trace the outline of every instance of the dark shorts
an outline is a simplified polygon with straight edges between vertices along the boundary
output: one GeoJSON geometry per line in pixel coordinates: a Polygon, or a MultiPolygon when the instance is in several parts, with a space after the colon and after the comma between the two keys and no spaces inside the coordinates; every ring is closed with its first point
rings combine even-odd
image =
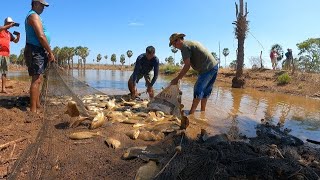
{"type": "Polygon", "coordinates": [[[28,68],[29,76],[44,74],[46,68],[48,63],[48,57],[46,52],[44,48],[29,44],[26,44],[24,52],[24,56],[26,64],[28,68]]]}
{"type": "Polygon", "coordinates": [[[6,73],[7,75],[9,62],[9,57],[7,56],[1,56],[0,54],[0,70],[1,74],[5,75],[6,73]]]}
{"type": "Polygon", "coordinates": [[[203,98],[208,98],[210,95],[212,91],[214,82],[215,82],[217,75],[218,69],[218,65],[217,65],[210,70],[210,71],[203,73],[199,75],[197,81],[194,86],[194,98],[202,99],[203,98]]]}
{"type": "MultiPolygon", "coordinates": [[[[148,86],[151,82],[150,74],[145,75],[141,74],[138,74],[137,77],[137,79],[135,83],[138,83],[141,78],[144,77],[146,82],[145,86],[148,87],[148,86]]],[[[130,76],[130,81],[132,81],[133,77],[133,75],[130,76]]]]}

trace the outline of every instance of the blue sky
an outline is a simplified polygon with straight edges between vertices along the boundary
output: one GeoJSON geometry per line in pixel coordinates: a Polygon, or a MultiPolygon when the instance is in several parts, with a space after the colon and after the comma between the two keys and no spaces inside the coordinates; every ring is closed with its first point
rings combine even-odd
{"type": "MultiPolygon", "coordinates": [[[[138,55],[145,52],[145,46],[152,45],[156,47],[156,54],[161,61],[173,54],[168,46],[170,35],[174,32],[181,32],[187,34],[186,39],[199,41],[211,51],[219,53],[219,41],[222,48],[229,48],[230,54],[227,58],[228,65],[236,56],[237,41],[234,37],[234,27],[232,23],[235,19],[235,4],[236,0],[203,0],[199,1],[189,0],[135,0],[131,1],[117,0],[47,0],[50,6],[44,10],[42,17],[52,38],[51,46],[88,46],[91,52],[86,62],[92,62],[96,57],[98,53],[109,56],[108,64],[112,53],[116,53],[118,62],[121,54],[125,54],[129,48],[133,51],[132,63],[138,55]]],[[[319,9],[320,5],[320,0],[308,0],[304,1],[292,0],[247,0],[249,12],[248,16],[250,32],[245,43],[245,64],[250,65],[248,58],[259,55],[261,50],[263,51],[263,59],[270,68],[269,51],[272,44],[279,43],[284,49],[292,48],[294,55],[298,54],[296,44],[310,38],[320,37],[319,9]]],[[[22,39],[18,44],[11,43],[11,53],[18,54],[21,48],[25,45],[24,20],[27,13],[31,7],[31,0],[2,0],[1,4],[0,19],[4,19],[10,15],[15,21],[21,23],[20,27],[10,29],[11,33],[15,30],[20,31],[22,39]]],[[[176,55],[176,61],[181,59],[180,51],[176,55]]],[[[224,64],[224,57],[221,52],[222,66],[224,64]]],[[[106,63],[104,58],[101,63],[106,63]]]]}

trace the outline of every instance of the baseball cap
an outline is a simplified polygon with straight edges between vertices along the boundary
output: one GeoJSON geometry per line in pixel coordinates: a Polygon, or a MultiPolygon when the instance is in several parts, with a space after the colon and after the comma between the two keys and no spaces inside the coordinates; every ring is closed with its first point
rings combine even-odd
{"type": "Polygon", "coordinates": [[[12,18],[11,17],[7,17],[4,21],[4,23],[9,23],[14,22],[12,18]]]}
{"type": "Polygon", "coordinates": [[[47,7],[49,6],[49,2],[48,4],[45,0],[32,0],[32,2],[39,2],[47,7]]]}
{"type": "Polygon", "coordinates": [[[171,46],[173,42],[179,38],[185,37],[186,35],[182,33],[173,33],[170,37],[169,39],[170,43],[169,44],[169,48],[171,46]]]}

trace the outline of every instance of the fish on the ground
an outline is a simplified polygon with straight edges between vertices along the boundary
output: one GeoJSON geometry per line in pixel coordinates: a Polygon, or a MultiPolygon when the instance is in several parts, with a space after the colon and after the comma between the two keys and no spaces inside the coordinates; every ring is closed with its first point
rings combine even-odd
{"type": "Polygon", "coordinates": [[[139,120],[133,119],[126,119],[122,121],[122,123],[127,124],[138,124],[139,122],[139,120]]]}
{"type": "Polygon", "coordinates": [[[132,112],[129,110],[127,110],[123,112],[123,115],[127,117],[129,117],[133,116],[132,112]]]}
{"type": "Polygon", "coordinates": [[[134,116],[145,117],[143,118],[148,117],[149,117],[149,114],[144,112],[138,112],[134,114],[136,115],[134,116]]]}
{"type": "Polygon", "coordinates": [[[136,102],[132,101],[126,101],[122,98],[120,99],[123,101],[123,105],[126,106],[133,106],[137,104],[136,102]]]}
{"type": "Polygon", "coordinates": [[[148,163],[144,165],[139,168],[135,177],[135,180],[150,180],[154,178],[160,170],[160,168],[158,167],[156,162],[154,161],[149,161],[148,163]]]}
{"type": "Polygon", "coordinates": [[[79,110],[75,101],[69,101],[67,105],[67,109],[65,113],[66,114],[67,114],[71,117],[76,117],[80,115],[80,114],[79,110]]]}
{"type": "Polygon", "coordinates": [[[161,118],[165,116],[164,112],[160,111],[156,111],[156,116],[159,118],[161,118]]]}
{"type": "Polygon", "coordinates": [[[71,120],[73,122],[70,122],[69,127],[74,128],[80,125],[80,123],[81,123],[86,120],[90,120],[90,118],[88,117],[79,116],[77,117],[72,117],[71,120]]]}
{"type": "Polygon", "coordinates": [[[69,138],[73,140],[77,140],[86,139],[92,138],[96,136],[101,136],[101,133],[99,132],[92,132],[86,131],[82,131],[80,132],[76,132],[69,135],[69,138]]]}
{"type": "Polygon", "coordinates": [[[142,123],[136,123],[132,126],[135,128],[141,127],[146,125],[142,123]]]}
{"type": "Polygon", "coordinates": [[[136,129],[137,130],[132,130],[127,132],[126,135],[130,138],[134,140],[137,139],[140,133],[140,130],[136,129]]]}
{"type": "Polygon", "coordinates": [[[105,140],[105,144],[106,143],[108,147],[110,147],[114,149],[116,149],[120,147],[121,143],[120,141],[113,138],[108,138],[105,140]]]}
{"type": "Polygon", "coordinates": [[[95,129],[102,126],[106,121],[106,119],[103,112],[99,112],[94,118],[92,121],[90,128],[91,129],[95,129]]]}
{"type": "Polygon", "coordinates": [[[106,117],[107,117],[113,121],[122,122],[125,120],[129,119],[123,115],[122,112],[116,111],[109,111],[106,113],[106,117]]]}
{"type": "Polygon", "coordinates": [[[106,106],[106,108],[110,110],[116,107],[116,102],[115,104],[116,99],[112,99],[112,100],[107,101],[106,106]]]}
{"type": "Polygon", "coordinates": [[[146,141],[157,141],[158,139],[158,138],[153,132],[147,131],[141,131],[139,134],[138,139],[140,139],[146,141]]]}

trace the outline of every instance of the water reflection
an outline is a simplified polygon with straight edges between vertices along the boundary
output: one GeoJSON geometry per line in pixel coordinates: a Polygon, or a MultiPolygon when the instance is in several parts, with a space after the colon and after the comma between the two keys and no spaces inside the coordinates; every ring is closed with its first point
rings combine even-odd
{"type": "MultiPolygon", "coordinates": [[[[214,133],[227,133],[232,136],[236,136],[240,133],[245,134],[250,137],[255,135],[255,131],[254,127],[264,119],[273,124],[281,123],[288,128],[293,129],[291,133],[303,139],[307,138],[320,140],[320,101],[312,99],[275,93],[260,92],[253,89],[233,89],[227,84],[217,82],[214,87],[212,94],[208,100],[206,113],[202,115],[199,111],[195,113],[195,116],[201,118],[206,117],[208,126],[209,132],[214,133]]],[[[129,93],[127,86],[127,82],[133,71],[105,70],[74,70],[69,72],[73,76],[82,81],[86,81],[91,86],[108,94],[124,94],[129,93]]],[[[194,81],[190,80],[183,80],[181,87],[183,94],[182,102],[187,110],[191,107],[194,81]]],[[[162,87],[166,87],[169,83],[172,77],[166,77],[160,76],[154,86],[156,93],[160,92],[162,87]]],[[[142,78],[137,86],[139,92],[145,91],[145,80],[142,78]]],[[[19,73],[9,75],[11,79],[21,78],[19,73]]],[[[25,72],[26,79],[29,78],[25,72]]]]}
{"type": "Polygon", "coordinates": [[[8,75],[8,79],[23,81],[30,81],[30,78],[27,71],[9,71],[7,77],[8,75]]]}
{"type": "MultiPolygon", "coordinates": [[[[201,114],[198,110],[195,114],[196,118],[203,119],[204,115],[208,121],[208,125],[211,133],[218,133],[223,132],[235,137],[240,133],[250,136],[255,136],[255,131],[254,127],[263,119],[273,124],[281,123],[286,127],[293,129],[292,134],[296,135],[302,138],[320,139],[320,101],[306,98],[274,93],[261,92],[253,89],[231,89],[230,85],[217,82],[214,88],[212,94],[208,101],[206,114],[201,114]]],[[[127,86],[127,82],[132,72],[126,71],[99,71],[104,73],[94,76],[93,70],[88,70],[86,76],[79,77],[87,81],[92,86],[109,94],[122,93],[128,93],[127,86]]],[[[184,80],[181,85],[181,89],[183,92],[183,98],[182,102],[185,106],[187,110],[191,107],[194,81],[190,80],[184,80]]],[[[155,85],[156,92],[160,92],[162,87],[166,87],[170,81],[172,77],[160,77],[155,85]]],[[[145,88],[143,78],[141,81],[138,85],[138,91],[142,92],[145,88]]]]}

